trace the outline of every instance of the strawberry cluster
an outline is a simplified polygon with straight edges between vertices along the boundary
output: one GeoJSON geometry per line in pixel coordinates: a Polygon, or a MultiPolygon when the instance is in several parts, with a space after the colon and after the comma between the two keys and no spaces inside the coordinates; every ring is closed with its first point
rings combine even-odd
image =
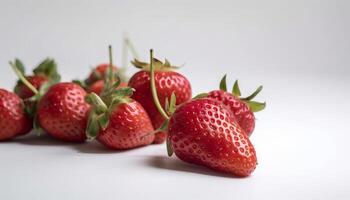
{"type": "Polygon", "coordinates": [[[68,142],[83,142],[94,139],[108,148],[118,150],[125,150],[152,144],[166,143],[169,157],[174,153],[181,160],[231,174],[235,176],[248,176],[256,169],[257,161],[255,149],[249,138],[253,133],[255,126],[255,119],[254,112],[260,111],[265,108],[265,103],[260,103],[252,100],[262,89],[262,85],[250,96],[243,98],[236,80],[232,92],[227,92],[226,76],[220,81],[220,89],[199,94],[192,99],[192,91],[190,82],[185,76],[175,71],[178,67],[171,65],[167,59],[163,62],[153,57],[152,49],[149,63],[133,60],[132,64],[140,70],[127,81],[121,79],[120,69],[113,65],[111,46],[109,49],[109,63],[97,65],[84,81],[60,82],[60,76],[57,71],[56,62],[52,59],[46,59],[35,68],[32,75],[26,75],[23,63],[18,59],[9,63],[19,78],[13,93],[0,88],[0,140],[8,140],[27,133],[34,129],[38,133],[46,133],[54,138],[68,142]]]}

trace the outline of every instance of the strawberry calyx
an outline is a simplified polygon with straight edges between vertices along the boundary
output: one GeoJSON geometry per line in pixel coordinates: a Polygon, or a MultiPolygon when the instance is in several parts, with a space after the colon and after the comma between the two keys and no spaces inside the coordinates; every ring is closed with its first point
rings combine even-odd
{"type": "Polygon", "coordinates": [[[34,75],[40,76],[44,76],[48,78],[49,78],[50,81],[56,83],[60,81],[61,77],[58,72],[57,69],[57,65],[54,59],[48,58],[47,58],[41,62],[33,71],[34,75]]]}
{"type": "Polygon", "coordinates": [[[150,63],[143,62],[138,60],[139,59],[135,59],[132,61],[131,62],[135,67],[141,69],[145,71],[150,71],[151,62],[152,62],[153,66],[156,72],[157,71],[172,71],[177,69],[181,67],[171,65],[171,64],[166,58],[164,62],[164,63],[161,61],[153,57],[150,63]]]}
{"type": "Polygon", "coordinates": [[[15,73],[18,77],[19,78],[19,82],[23,83],[26,86],[32,91],[35,95],[38,94],[38,90],[26,79],[24,74],[25,72],[25,68],[23,66],[22,62],[21,62],[17,59],[16,58],[15,62],[9,61],[10,66],[11,66],[15,73]]]}
{"type": "MultiPolygon", "coordinates": [[[[98,68],[99,66],[103,66],[108,65],[109,67],[109,64],[102,64],[98,65],[94,68],[92,70],[89,76],[84,80],[82,80],[76,79],[71,82],[73,82],[79,85],[86,90],[88,90],[90,86],[91,86],[98,81],[103,80],[105,80],[105,76],[109,73],[101,73],[101,72],[98,68]]],[[[124,82],[128,82],[129,78],[126,74],[126,67],[118,68],[118,70],[116,66],[113,66],[114,77],[115,76],[119,78],[124,82]]]]}
{"type": "Polygon", "coordinates": [[[72,80],[72,82],[78,85],[84,89],[85,90],[87,90],[88,86],[88,84],[86,84],[86,82],[82,80],[77,79],[73,79],[75,80],[72,80]]]}
{"type": "MultiPolygon", "coordinates": [[[[253,112],[258,112],[266,108],[266,102],[260,103],[262,102],[252,101],[261,91],[262,91],[263,87],[261,84],[252,94],[247,97],[241,97],[241,92],[239,87],[238,80],[236,80],[232,89],[232,94],[239,98],[247,104],[253,112]]],[[[221,79],[220,84],[220,90],[227,92],[227,86],[226,79],[227,75],[225,74],[223,78],[221,79]]]]}
{"type": "Polygon", "coordinates": [[[133,93],[134,89],[129,87],[118,88],[121,82],[120,78],[118,77],[113,69],[112,51],[112,47],[109,45],[109,55],[110,61],[109,68],[105,77],[104,78],[104,88],[100,96],[93,92],[89,94],[85,97],[85,101],[92,106],[89,116],[86,132],[88,139],[93,139],[97,137],[100,130],[104,130],[108,127],[110,114],[116,109],[119,105],[132,102],[131,97],[133,93]]]}
{"type": "Polygon", "coordinates": [[[92,106],[89,116],[86,132],[87,137],[91,140],[97,137],[100,130],[104,130],[108,127],[109,123],[109,117],[116,107],[122,104],[128,103],[132,101],[130,97],[132,93],[132,88],[121,88],[123,89],[117,89],[109,98],[111,102],[106,102],[100,97],[96,93],[91,93],[86,96],[85,101],[92,106]],[[130,91],[125,90],[127,89],[130,91]]]}
{"type": "MultiPolygon", "coordinates": [[[[238,80],[236,80],[232,89],[232,94],[237,97],[248,105],[250,109],[254,112],[258,112],[266,108],[266,102],[263,103],[255,101],[251,101],[262,91],[263,87],[261,84],[251,95],[250,95],[246,97],[241,97],[241,92],[239,87],[238,80]]],[[[225,76],[221,79],[219,87],[221,91],[227,92],[227,86],[226,79],[226,75],[223,75],[225,76]]],[[[207,97],[208,95],[208,93],[201,93],[194,97],[193,99],[197,99],[207,97]]]]}

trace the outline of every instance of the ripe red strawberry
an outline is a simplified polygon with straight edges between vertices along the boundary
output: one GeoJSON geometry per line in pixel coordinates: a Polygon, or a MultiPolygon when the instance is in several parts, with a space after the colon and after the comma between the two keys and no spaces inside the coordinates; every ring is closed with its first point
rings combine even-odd
{"type": "Polygon", "coordinates": [[[90,105],[86,103],[84,99],[86,95],[85,90],[78,85],[73,83],[58,83],[49,88],[48,92],[40,99],[37,110],[37,118],[40,125],[48,134],[56,138],[67,141],[74,142],[83,142],[86,138],[85,131],[90,108],[90,105]]]}
{"type": "Polygon", "coordinates": [[[99,142],[110,148],[117,149],[128,149],[137,147],[147,145],[152,143],[154,139],[154,135],[144,136],[154,131],[151,121],[148,115],[141,105],[135,100],[130,100],[130,102],[124,103],[114,108],[112,112],[109,117],[109,123],[108,127],[100,132],[97,138],[99,142]]]}
{"type": "MultiPolygon", "coordinates": [[[[41,87],[46,83],[54,84],[55,83],[59,82],[60,78],[59,74],[57,72],[57,68],[56,64],[54,60],[48,58],[41,62],[33,71],[33,75],[27,76],[25,77],[26,79],[35,89],[40,90],[41,87]]],[[[20,80],[19,80],[16,85],[14,90],[17,95],[23,99],[27,99],[35,95],[35,93],[29,88],[20,80]]],[[[25,69],[23,63],[18,59],[16,59],[14,63],[9,63],[18,69],[21,74],[25,74],[25,69]]]]}
{"type": "MultiPolygon", "coordinates": [[[[97,94],[98,95],[100,95],[102,92],[104,88],[104,80],[99,80],[95,82],[89,86],[88,91],[89,93],[93,92],[97,94]]],[[[118,88],[127,87],[127,83],[123,82],[121,82],[118,88]]]]}
{"type": "MultiPolygon", "coordinates": [[[[109,65],[108,63],[102,63],[104,64],[100,64],[94,68],[88,77],[85,81],[86,84],[89,85],[90,85],[99,80],[103,80],[108,71],[109,65]]],[[[119,69],[115,66],[113,66],[113,72],[115,72],[119,69]]]]}
{"type": "MultiPolygon", "coordinates": [[[[117,150],[129,149],[151,144],[154,139],[154,134],[149,134],[154,131],[151,121],[147,113],[141,105],[136,101],[128,97],[132,96],[133,89],[129,88],[130,87],[115,89],[119,87],[120,80],[114,83],[114,74],[109,74],[106,78],[106,85],[100,97],[94,93],[89,94],[86,99],[92,106],[92,110],[91,110],[88,124],[87,133],[88,137],[93,138],[97,137],[97,140],[104,145],[112,149],[119,149],[117,150]]],[[[109,47],[110,55],[112,55],[111,51],[111,47],[109,47]]]]}
{"type": "MultiPolygon", "coordinates": [[[[89,74],[88,78],[83,81],[79,80],[73,80],[73,82],[79,85],[84,88],[88,93],[93,92],[99,95],[103,90],[104,86],[104,80],[109,71],[108,69],[109,65],[110,64],[104,63],[103,63],[94,68],[90,74],[89,74]]],[[[123,69],[118,69],[117,67],[113,65],[112,71],[115,75],[117,79],[122,78],[123,81],[125,80],[125,77],[123,73],[123,69]]],[[[127,85],[125,82],[120,82],[120,87],[123,87],[127,85]]]]}
{"type": "MultiPolygon", "coordinates": [[[[29,98],[35,95],[33,91],[31,90],[25,85],[20,81],[19,81],[16,86],[15,88],[15,92],[20,98],[25,99],[29,98]]],[[[26,78],[38,91],[40,88],[43,84],[48,82],[50,80],[45,76],[38,75],[34,76],[27,76],[26,78]]]]}
{"type": "MultiPolygon", "coordinates": [[[[119,97],[113,96],[114,101],[120,102],[112,106],[112,110],[108,110],[106,104],[106,111],[101,113],[96,114],[96,118],[93,114],[90,120],[95,120],[95,126],[99,123],[97,117],[106,118],[108,121],[106,128],[100,127],[97,128],[98,132],[94,134],[95,133],[88,133],[91,138],[93,138],[97,136],[97,140],[102,144],[109,148],[113,149],[122,150],[130,149],[150,144],[154,141],[154,134],[149,134],[154,131],[151,121],[147,113],[143,108],[138,102],[127,97],[119,97]]],[[[91,98],[98,98],[98,96],[93,97],[90,95],[96,95],[93,93],[88,96],[91,98]]],[[[96,127],[92,128],[92,129],[96,129],[96,127]]],[[[93,124],[94,122],[89,123],[93,124]]],[[[88,126],[91,127],[92,125],[88,126]]]]}
{"type": "Polygon", "coordinates": [[[266,104],[253,101],[250,101],[263,89],[261,85],[253,94],[246,98],[240,98],[241,93],[238,85],[238,81],[235,82],[232,94],[226,91],[226,74],[221,82],[220,86],[221,90],[216,90],[209,92],[207,97],[217,100],[227,106],[233,113],[237,122],[249,137],[253,133],[255,126],[255,117],[253,112],[257,112],[264,109],[266,104]]]}
{"type": "Polygon", "coordinates": [[[169,138],[171,146],[177,157],[184,161],[195,164],[206,166],[211,168],[238,176],[249,176],[255,170],[257,162],[256,154],[253,146],[244,132],[236,122],[231,112],[219,102],[215,100],[206,98],[191,101],[180,106],[171,117],[169,125],[169,138]]]}
{"type": "Polygon", "coordinates": [[[28,133],[32,127],[32,122],[27,116],[24,111],[24,105],[21,98],[19,98],[16,94],[0,88],[0,141],[10,139],[14,137],[28,133]]]}
{"type": "MultiPolygon", "coordinates": [[[[177,106],[189,100],[192,96],[192,92],[190,83],[187,78],[177,72],[173,71],[175,67],[172,67],[170,63],[166,59],[165,64],[154,58],[155,70],[155,84],[157,89],[160,102],[164,110],[165,106],[166,99],[170,99],[171,94],[174,93],[177,98],[177,106]]],[[[164,122],[164,118],[160,115],[153,101],[150,86],[150,79],[149,64],[140,62],[138,60],[134,60],[132,63],[137,67],[142,70],[133,75],[129,82],[129,86],[135,89],[135,91],[132,98],[141,103],[149,115],[152,121],[154,128],[160,128],[164,122]]],[[[166,137],[166,132],[161,132],[156,135],[154,143],[161,143],[165,141],[166,137]]]]}
{"type": "Polygon", "coordinates": [[[236,122],[233,114],[228,108],[220,102],[216,100],[208,98],[203,98],[192,100],[182,104],[176,108],[176,97],[173,92],[171,96],[170,103],[166,105],[168,112],[164,111],[158,98],[155,81],[155,76],[153,62],[153,50],[151,50],[151,89],[154,102],[157,108],[166,121],[159,130],[168,130],[167,147],[169,157],[174,152],[183,161],[208,167],[220,171],[229,173],[238,176],[248,176],[256,169],[257,160],[255,150],[248,137],[236,122]],[[169,118],[168,114],[172,115],[169,118]]]}

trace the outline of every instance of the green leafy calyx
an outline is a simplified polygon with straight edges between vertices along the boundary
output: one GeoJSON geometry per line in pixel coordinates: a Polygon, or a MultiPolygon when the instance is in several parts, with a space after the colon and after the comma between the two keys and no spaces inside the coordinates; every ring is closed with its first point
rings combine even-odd
{"type": "Polygon", "coordinates": [[[155,69],[155,71],[170,71],[175,70],[181,67],[171,65],[171,64],[166,58],[164,62],[163,62],[153,57],[150,63],[142,62],[136,59],[135,59],[132,61],[131,62],[135,67],[146,71],[150,71],[150,66],[152,61],[153,66],[155,69]]]}
{"type": "MultiPolygon", "coordinates": [[[[241,96],[241,92],[239,87],[238,80],[236,80],[232,89],[232,94],[239,98],[243,101],[247,103],[247,104],[253,112],[257,112],[263,110],[266,106],[266,102],[262,103],[261,102],[251,101],[262,91],[263,87],[264,86],[259,86],[252,94],[247,97],[242,98],[241,96]]],[[[226,79],[226,75],[223,75],[225,76],[221,79],[220,84],[219,86],[220,90],[227,92],[227,86],[226,79]]],[[[205,93],[198,95],[194,98],[201,98],[205,97],[205,93]]]]}
{"type": "Polygon", "coordinates": [[[33,72],[35,75],[39,75],[46,76],[51,82],[55,82],[55,83],[59,82],[61,78],[57,70],[57,66],[56,62],[52,59],[50,58],[48,58],[44,60],[33,70],[33,72]]]}

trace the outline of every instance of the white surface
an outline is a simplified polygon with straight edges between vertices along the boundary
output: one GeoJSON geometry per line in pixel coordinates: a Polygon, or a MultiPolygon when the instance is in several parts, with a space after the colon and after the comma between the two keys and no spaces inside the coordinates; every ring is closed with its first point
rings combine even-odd
{"type": "MultiPolygon", "coordinates": [[[[259,164],[253,176],[243,179],[234,178],[199,167],[186,164],[175,158],[167,158],[164,145],[156,145],[125,152],[111,152],[96,143],[75,145],[60,143],[48,137],[31,135],[10,142],[0,143],[0,199],[190,199],[349,199],[350,172],[349,151],[349,137],[350,110],[348,105],[350,77],[349,5],[348,1],[216,1],[212,3],[200,1],[146,1],[110,1],[98,1],[91,3],[80,1],[0,1],[0,87],[11,89],[16,79],[6,62],[18,56],[30,67],[46,56],[51,56],[57,59],[61,71],[65,80],[86,76],[89,66],[107,60],[107,44],[112,43],[118,54],[123,30],[128,32],[143,58],[148,58],[147,50],[152,47],[160,57],[166,56],[176,64],[187,63],[181,72],[187,75],[193,85],[194,93],[215,89],[221,76],[227,71],[230,83],[239,77],[244,94],[251,92],[257,85],[263,83],[265,88],[258,99],[267,101],[268,106],[265,111],[257,114],[257,128],[251,139],[256,148],[259,164]]],[[[130,69],[130,74],[136,70],[130,69]]]]}

